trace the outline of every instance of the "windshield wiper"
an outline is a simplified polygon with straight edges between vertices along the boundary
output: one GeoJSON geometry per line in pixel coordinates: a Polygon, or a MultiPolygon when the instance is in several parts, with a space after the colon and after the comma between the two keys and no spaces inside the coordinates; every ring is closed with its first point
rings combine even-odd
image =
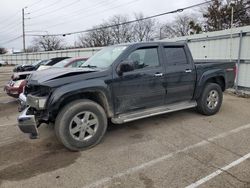
{"type": "Polygon", "coordinates": [[[91,65],[84,65],[86,66],[82,66],[80,67],[87,68],[85,67],[90,68],[97,68],[97,66],[91,65]]]}

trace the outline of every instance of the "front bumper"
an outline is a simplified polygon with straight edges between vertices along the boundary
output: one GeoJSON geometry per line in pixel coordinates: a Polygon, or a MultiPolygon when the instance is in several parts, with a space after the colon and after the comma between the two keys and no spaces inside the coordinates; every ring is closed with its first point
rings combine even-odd
{"type": "Polygon", "coordinates": [[[4,91],[10,96],[15,98],[19,98],[18,97],[20,93],[20,88],[13,87],[7,84],[6,86],[5,84],[4,91]]]}
{"type": "Polygon", "coordinates": [[[28,111],[31,109],[28,107],[26,108],[22,111],[17,119],[18,121],[18,126],[23,133],[28,133],[30,134],[30,138],[38,138],[38,134],[37,123],[35,117],[35,115],[29,114],[32,112],[28,111]]]}
{"type": "Polygon", "coordinates": [[[27,107],[27,103],[26,102],[27,98],[22,92],[19,96],[18,100],[19,104],[18,111],[21,112],[27,107]]]}

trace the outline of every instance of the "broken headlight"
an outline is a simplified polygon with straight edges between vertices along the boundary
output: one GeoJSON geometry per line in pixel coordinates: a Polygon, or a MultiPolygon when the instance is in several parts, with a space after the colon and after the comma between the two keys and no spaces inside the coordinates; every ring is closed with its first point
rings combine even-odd
{"type": "Polygon", "coordinates": [[[39,110],[45,109],[45,107],[47,100],[48,97],[47,96],[43,97],[36,96],[29,94],[28,95],[26,101],[27,101],[27,105],[36,109],[39,110]]]}

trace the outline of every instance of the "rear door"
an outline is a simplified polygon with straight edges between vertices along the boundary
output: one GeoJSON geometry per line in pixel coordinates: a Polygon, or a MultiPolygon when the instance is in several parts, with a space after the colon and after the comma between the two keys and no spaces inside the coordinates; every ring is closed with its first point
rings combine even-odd
{"type": "Polygon", "coordinates": [[[127,112],[133,110],[152,107],[157,106],[164,105],[165,101],[165,97],[164,76],[164,70],[161,60],[159,56],[160,49],[158,45],[153,46],[149,46],[141,47],[135,49],[129,53],[125,59],[132,61],[136,64],[134,71],[126,72],[121,76],[116,75],[112,86],[115,105],[116,113],[120,113],[127,112]]]}
{"type": "Polygon", "coordinates": [[[163,53],[165,56],[166,74],[167,86],[166,103],[169,104],[169,103],[187,101],[192,99],[195,87],[196,74],[193,63],[192,62],[192,58],[186,53],[184,45],[178,45],[174,46],[163,46],[163,53]]]}

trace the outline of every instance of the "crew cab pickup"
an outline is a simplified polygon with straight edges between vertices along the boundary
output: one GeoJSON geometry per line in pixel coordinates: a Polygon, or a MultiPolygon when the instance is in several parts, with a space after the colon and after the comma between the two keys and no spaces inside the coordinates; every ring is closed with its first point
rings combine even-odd
{"type": "Polygon", "coordinates": [[[33,73],[29,78],[23,94],[20,95],[22,107],[22,111],[18,119],[19,128],[25,133],[29,133],[33,139],[38,137],[38,127],[43,123],[50,123],[54,124],[55,133],[59,141],[67,148],[74,151],[86,149],[95,145],[101,141],[107,129],[108,120],[110,120],[115,124],[120,124],[148,117],[180,110],[192,108],[196,108],[199,113],[206,115],[212,115],[217,113],[221,106],[223,98],[223,91],[234,85],[235,73],[235,62],[214,61],[194,62],[188,47],[186,43],[146,42],[144,43],[122,44],[104,48],[88,60],[87,60],[82,68],[76,69],[69,68],[61,69],[54,68],[33,73]]]}

